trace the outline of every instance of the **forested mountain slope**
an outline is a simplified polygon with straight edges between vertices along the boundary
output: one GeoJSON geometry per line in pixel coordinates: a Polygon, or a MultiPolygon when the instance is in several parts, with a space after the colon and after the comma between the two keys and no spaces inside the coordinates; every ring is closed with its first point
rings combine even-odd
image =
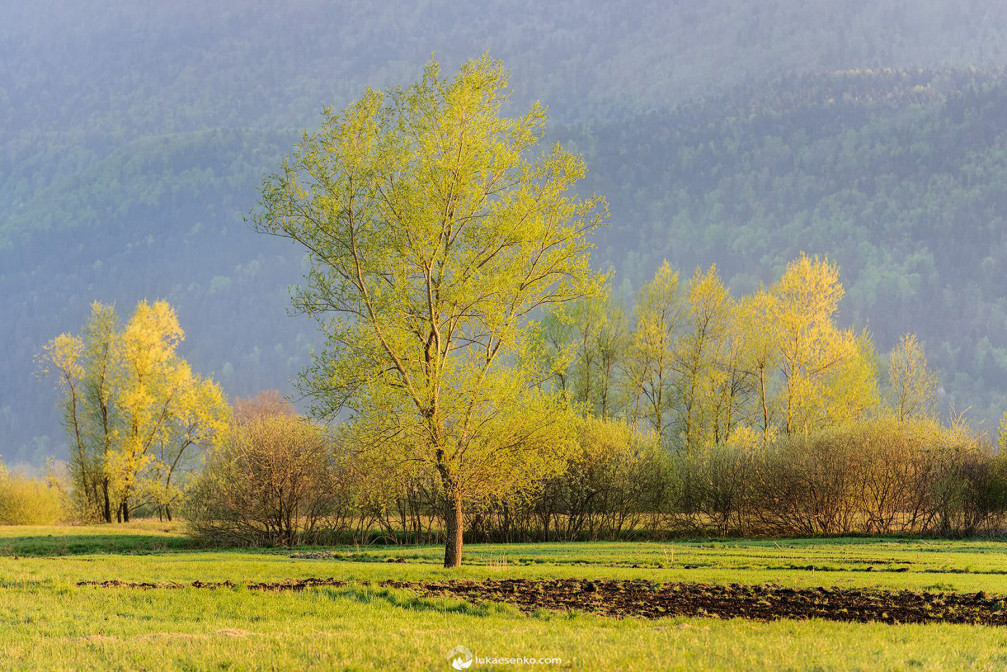
{"type": "Polygon", "coordinates": [[[344,106],[368,84],[380,88],[413,81],[433,53],[448,70],[488,49],[512,68],[515,108],[539,98],[550,106],[550,136],[584,152],[591,172],[586,187],[610,197],[612,223],[599,239],[599,265],[614,265],[618,282],[639,283],[666,257],[683,270],[716,262],[740,290],[777,275],[784,262],[802,250],[838,258],[849,293],[843,309],[846,322],[870,326],[884,348],[903,330],[918,330],[959,409],[971,404],[980,416],[997,416],[1007,388],[1003,291],[1004,118],[1007,93],[999,66],[1007,63],[1007,7],[981,1],[843,2],[783,0],[714,3],[509,1],[489,9],[446,1],[363,3],[174,3],[46,0],[0,6],[0,385],[0,452],[6,460],[36,462],[63,449],[51,382],[34,379],[32,357],[50,336],[80,329],[92,300],[116,301],[125,313],[142,297],[169,299],[189,335],[182,351],[199,371],[216,376],[232,396],[288,385],[315,340],[313,324],[286,316],[287,286],[300,276],[298,253],[281,241],[258,236],[243,222],[263,173],[276,168],[303,128],[316,126],[323,105],[344,106]]]}
{"type": "Polygon", "coordinates": [[[686,271],[715,262],[737,290],[754,290],[803,250],[839,261],[847,291],[841,310],[846,323],[870,328],[880,349],[888,350],[904,331],[917,331],[941,372],[949,404],[993,424],[1007,404],[1007,134],[1007,79],[1002,71],[936,71],[916,70],[843,73],[788,78],[761,89],[742,88],[699,105],[687,105],[673,112],[642,115],[627,123],[584,129],[571,135],[596,167],[590,185],[606,195],[619,219],[600,240],[603,256],[612,260],[620,276],[638,285],[663,257],[674,261],[686,271]]]}

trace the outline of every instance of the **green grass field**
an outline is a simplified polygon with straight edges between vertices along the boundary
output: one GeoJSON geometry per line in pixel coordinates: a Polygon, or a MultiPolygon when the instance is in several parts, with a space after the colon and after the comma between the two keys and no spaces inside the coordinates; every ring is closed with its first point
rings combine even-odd
{"type": "MultiPolygon", "coordinates": [[[[198,550],[176,526],[143,521],[118,527],[0,528],[0,668],[79,669],[253,669],[450,670],[448,650],[464,644],[480,658],[561,658],[563,663],[522,666],[537,669],[633,670],[674,669],[1000,669],[1007,665],[1007,629],[976,626],[851,624],[822,621],[759,622],[694,618],[626,619],[541,611],[526,616],[510,605],[475,605],[381,588],[375,584],[386,579],[441,580],[448,578],[638,578],[661,581],[895,588],[1007,593],[1007,544],[1001,542],[849,539],[709,542],[470,545],[466,550],[467,566],[455,572],[441,569],[439,547],[339,547],[331,558],[307,559],[288,556],[319,549],[198,550]],[[311,588],[301,592],[260,592],[242,587],[245,582],[331,576],[351,583],[343,588],[311,588]],[[78,586],[78,582],[113,580],[144,582],[233,581],[236,588],[133,589],[78,586]]],[[[518,669],[518,665],[476,665],[469,669],[518,669]]]]}

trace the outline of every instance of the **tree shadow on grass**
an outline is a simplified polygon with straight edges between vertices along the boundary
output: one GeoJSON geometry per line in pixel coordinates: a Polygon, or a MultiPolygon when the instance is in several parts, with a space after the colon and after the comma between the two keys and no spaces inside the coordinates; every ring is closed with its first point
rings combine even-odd
{"type": "Polygon", "coordinates": [[[0,557],[55,557],[92,554],[141,555],[193,549],[197,548],[196,543],[190,538],[179,536],[167,536],[138,532],[122,531],[121,533],[99,534],[28,534],[21,536],[6,536],[0,539],[0,557]]]}

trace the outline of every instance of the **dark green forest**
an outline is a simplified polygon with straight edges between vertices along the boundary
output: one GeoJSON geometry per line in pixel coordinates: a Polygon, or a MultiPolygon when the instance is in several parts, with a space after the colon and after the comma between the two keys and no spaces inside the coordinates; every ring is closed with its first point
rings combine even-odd
{"type": "Polygon", "coordinates": [[[329,3],[118,3],[93,1],[13,4],[0,8],[0,363],[0,452],[6,461],[35,463],[64,450],[54,390],[35,378],[33,358],[48,338],[81,325],[94,299],[131,307],[139,298],[166,298],[176,307],[188,337],[181,350],[195,368],[217,378],[232,398],[274,387],[295,395],[290,384],[316,340],[313,323],[287,316],[288,291],[304,270],[297,249],[253,232],[244,219],[255,205],[262,174],[276,169],[303,129],[316,127],[324,106],[342,107],[369,85],[379,89],[414,80],[432,55],[449,69],[488,50],[511,68],[515,110],[539,99],[550,107],[548,139],[583,153],[590,171],[584,187],[609,198],[610,224],[597,237],[596,265],[615,269],[615,286],[627,290],[650,278],[664,257],[686,274],[715,262],[732,287],[743,293],[771,280],[802,251],[839,261],[847,294],[840,308],[843,324],[869,328],[883,353],[906,331],[917,332],[943,382],[943,403],[993,427],[1007,404],[1007,321],[1004,212],[1007,205],[1007,7],[976,1],[689,3],[637,2],[503,2],[490,9],[445,2],[329,3]]]}

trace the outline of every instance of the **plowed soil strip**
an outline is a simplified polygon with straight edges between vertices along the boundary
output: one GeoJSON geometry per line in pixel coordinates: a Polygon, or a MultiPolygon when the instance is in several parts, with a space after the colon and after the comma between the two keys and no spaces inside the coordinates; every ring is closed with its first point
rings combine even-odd
{"type": "Polygon", "coordinates": [[[107,588],[164,589],[199,588],[233,588],[240,585],[252,590],[269,591],[300,591],[310,587],[326,586],[331,587],[341,587],[346,585],[344,581],[328,578],[307,578],[286,580],[275,582],[251,582],[239,584],[230,581],[216,582],[209,582],[195,581],[190,583],[176,582],[133,582],[116,580],[98,581],[79,581],[77,586],[93,586],[107,588]]]}
{"type": "MultiPolygon", "coordinates": [[[[1007,626],[1007,597],[977,593],[954,593],[825,588],[788,588],[772,585],[715,585],[696,583],[656,583],[634,580],[551,580],[495,579],[479,581],[466,580],[433,582],[384,581],[379,586],[413,591],[428,597],[449,597],[474,602],[501,602],[513,604],[526,613],[539,609],[584,611],[606,616],[656,618],[675,616],[694,616],[724,618],[743,618],[762,621],[814,618],[850,622],[981,624],[1007,626]]],[[[239,584],[225,582],[155,583],[110,580],[78,582],[80,586],[151,589],[192,588],[232,588],[239,584]]],[[[250,582],[242,585],[251,590],[272,591],[299,591],[311,587],[343,587],[347,582],[330,578],[308,578],[269,582],[250,582]]]]}
{"type": "Polygon", "coordinates": [[[762,621],[817,618],[837,621],[899,623],[946,623],[1007,625],[1007,597],[977,594],[820,588],[793,589],[776,586],[711,585],[695,583],[654,584],[644,581],[598,581],[501,579],[480,581],[410,582],[388,581],[383,586],[410,589],[428,596],[449,596],[476,602],[495,601],[511,603],[528,612],[541,608],[557,610],[580,610],[607,616],[657,618],[671,616],[737,617],[762,621]]]}

